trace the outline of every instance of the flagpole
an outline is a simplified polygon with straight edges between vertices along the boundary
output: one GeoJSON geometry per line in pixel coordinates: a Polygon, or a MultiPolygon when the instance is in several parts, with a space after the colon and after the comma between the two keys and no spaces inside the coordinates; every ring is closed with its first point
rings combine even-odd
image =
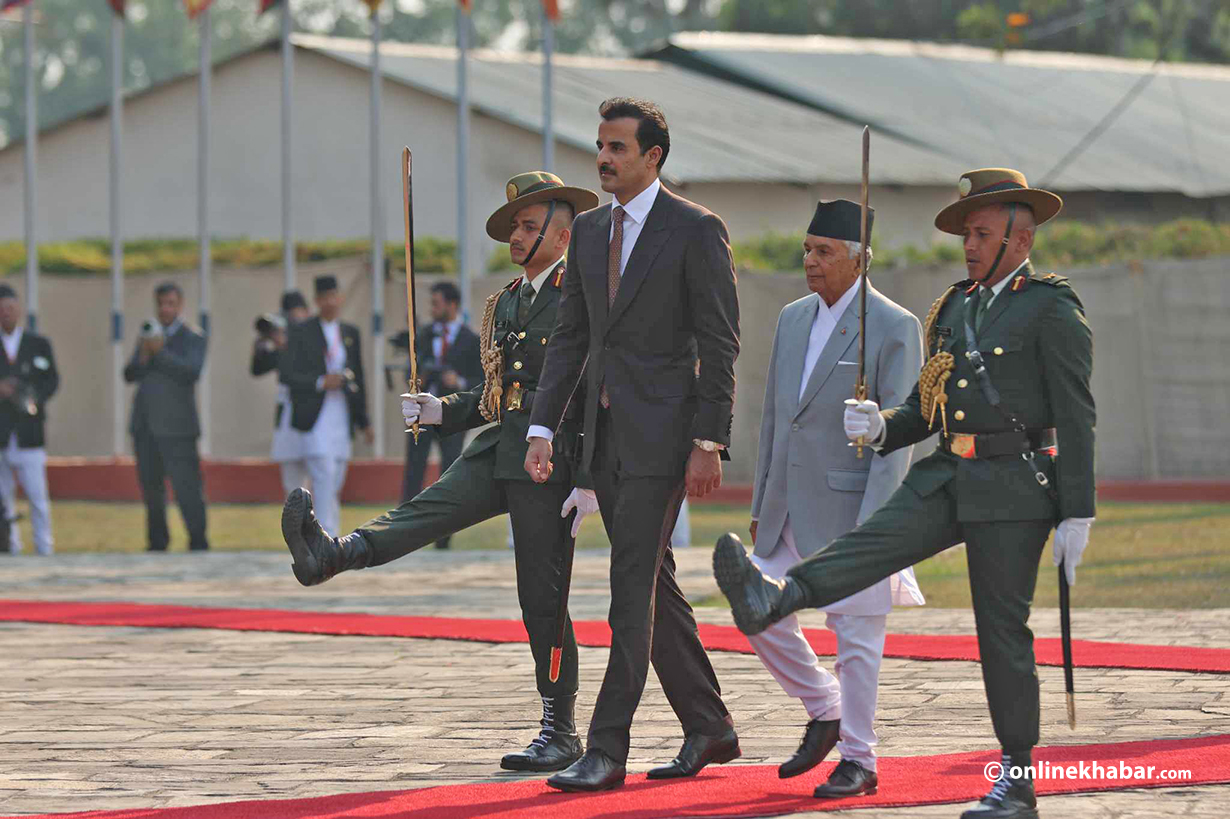
{"type": "Polygon", "coordinates": [[[292,231],[291,166],[293,49],[290,38],[293,20],[291,15],[290,0],[282,0],[280,37],[281,41],[282,74],[281,83],[281,178],[284,291],[295,290],[297,281],[295,266],[294,241],[292,231]]]}
{"type": "MultiPolygon", "coordinates": [[[[210,337],[211,257],[208,196],[211,74],[212,68],[210,10],[208,6],[199,13],[200,40],[199,48],[198,151],[198,233],[199,255],[199,302],[201,330],[208,342],[210,337]]],[[[207,354],[200,378],[200,418],[201,424],[200,451],[202,455],[210,455],[211,425],[210,357],[207,354]]]]}
{"type": "Polygon", "coordinates": [[[554,23],[545,4],[542,9],[542,18],[543,32],[542,37],[543,59],[543,170],[550,172],[554,170],[553,99],[553,79],[554,23]]]}
{"type": "MultiPolygon", "coordinates": [[[[372,32],[370,154],[371,192],[371,259],[372,309],[373,379],[383,378],[384,370],[383,319],[384,254],[382,214],[380,204],[380,143],[382,74],[380,57],[381,23],[378,4],[371,9],[372,32]]],[[[384,400],[377,399],[373,403],[373,424],[374,428],[373,457],[383,457],[384,433],[384,400]]]]}
{"type": "Polygon", "coordinates": [[[25,91],[25,101],[24,192],[26,263],[26,303],[27,325],[32,332],[37,332],[38,292],[38,251],[36,241],[37,173],[37,87],[34,74],[34,54],[35,48],[33,0],[29,0],[23,11],[23,48],[25,91]]]}
{"type": "Polygon", "coordinates": [[[457,35],[458,57],[457,76],[458,98],[457,182],[458,186],[457,235],[458,285],[461,296],[461,314],[464,321],[469,319],[468,198],[468,161],[470,126],[469,94],[468,85],[469,13],[460,3],[457,10],[457,35]]]}
{"type": "Polygon", "coordinates": [[[122,346],[124,309],[123,266],[123,248],[121,234],[119,185],[120,181],[122,126],[123,41],[124,17],[113,13],[112,21],[111,44],[110,150],[109,157],[109,210],[111,253],[111,320],[113,427],[113,454],[117,457],[123,454],[125,442],[123,398],[124,394],[122,374],[124,363],[122,346]]]}

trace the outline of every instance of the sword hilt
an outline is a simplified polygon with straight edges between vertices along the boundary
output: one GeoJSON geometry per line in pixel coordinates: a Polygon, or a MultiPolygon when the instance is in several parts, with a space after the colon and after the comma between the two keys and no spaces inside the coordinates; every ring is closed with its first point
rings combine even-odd
{"type": "MultiPolygon", "coordinates": [[[[418,445],[421,428],[419,422],[415,421],[405,432],[413,435],[414,441],[416,446],[418,445]]],[[[410,394],[418,394],[421,387],[421,379],[413,378],[408,380],[408,386],[410,394]]]]}
{"type": "MultiPolygon", "coordinates": [[[[856,385],[854,398],[847,401],[846,403],[853,406],[866,400],[867,396],[867,391],[866,386],[861,375],[860,376],[859,383],[856,385]]],[[[864,436],[859,436],[857,441],[848,443],[848,446],[856,447],[856,457],[861,460],[864,457],[863,452],[863,448],[866,444],[864,436]]]]}

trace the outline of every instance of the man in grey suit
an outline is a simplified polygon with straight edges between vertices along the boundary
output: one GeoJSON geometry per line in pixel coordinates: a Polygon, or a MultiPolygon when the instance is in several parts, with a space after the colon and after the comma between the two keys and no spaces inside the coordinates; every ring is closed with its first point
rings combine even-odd
{"type": "Polygon", "coordinates": [[[165,481],[169,477],[189,535],[189,550],[207,550],[206,517],[197,444],[200,433],[194,388],[203,367],[206,351],[206,338],[184,324],[180,317],[184,297],[178,285],[167,281],[155,289],[157,322],[147,322],[133,355],[124,370],[125,381],[139,384],[134,400],[130,425],[140,482],[147,513],[148,550],[166,551],[169,541],[166,517],[165,481]]]}
{"type": "MultiPolygon", "coordinates": [[[[847,440],[837,408],[851,395],[856,381],[859,335],[860,207],[851,201],[819,202],[804,243],[804,265],[811,294],[784,307],[779,318],[767,378],[750,530],[755,547],[751,560],[766,576],[777,577],[871,515],[899,486],[910,464],[911,447],[874,459],[869,448],[860,460],[847,440]]],[[[867,589],[826,607],[826,625],[837,634],[836,677],[821,667],[793,615],[747,639],[786,693],[800,698],[810,717],[799,751],[778,769],[782,779],[799,775],[818,765],[836,744],[842,760],[814,795],[830,798],[877,792],[874,717],[887,614],[893,605],[921,605],[924,601],[909,568],[867,589]]],[[[917,318],[867,284],[866,379],[869,395],[879,395],[892,406],[908,397],[922,362],[921,329],[917,318]]],[[[873,224],[874,212],[868,214],[868,236],[873,224]]]]}

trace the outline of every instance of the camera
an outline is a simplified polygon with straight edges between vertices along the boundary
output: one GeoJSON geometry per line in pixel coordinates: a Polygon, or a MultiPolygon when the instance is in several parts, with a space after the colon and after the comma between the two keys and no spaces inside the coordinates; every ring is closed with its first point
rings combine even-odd
{"type": "Polygon", "coordinates": [[[256,332],[263,336],[271,336],[274,332],[287,330],[287,321],[280,315],[273,313],[264,313],[256,318],[254,325],[256,332]]]}
{"type": "Polygon", "coordinates": [[[155,338],[163,335],[162,329],[158,322],[150,320],[145,320],[141,327],[141,338],[146,339],[155,338]]]}

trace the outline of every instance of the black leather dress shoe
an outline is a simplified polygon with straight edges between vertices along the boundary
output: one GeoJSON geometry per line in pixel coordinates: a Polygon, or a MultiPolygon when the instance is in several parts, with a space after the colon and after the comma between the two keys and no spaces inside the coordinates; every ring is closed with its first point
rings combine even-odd
{"type": "Polygon", "coordinates": [[[806,592],[798,581],[789,577],[777,581],[764,575],[752,564],[740,539],[733,533],[727,533],[718,540],[713,555],[714,574],[719,587],[730,603],[736,626],[746,635],[758,634],[787,615],[807,606],[806,592]]]}
{"type": "Polygon", "coordinates": [[[876,772],[867,769],[856,761],[843,759],[838,764],[825,783],[817,787],[812,795],[817,798],[838,798],[862,795],[874,795],[878,788],[878,780],[876,772]]]}
{"type": "Polygon", "coordinates": [[[648,779],[661,779],[682,778],[694,776],[708,764],[724,764],[742,756],[737,734],[731,726],[720,735],[713,736],[693,734],[686,737],[677,757],[668,765],[652,769],[647,774],[648,779]]]}
{"type": "Polygon", "coordinates": [[[830,720],[824,721],[813,719],[807,723],[804,736],[799,747],[793,756],[778,768],[779,778],[785,779],[800,775],[816,767],[836,745],[840,736],[840,720],[830,720]]]}
{"type": "Polygon", "coordinates": [[[562,771],[578,760],[583,754],[582,744],[576,730],[574,714],[576,696],[543,698],[543,714],[540,733],[524,751],[505,755],[501,761],[501,768],[514,771],[545,772],[562,771]]]}
{"type": "Polygon", "coordinates": [[[548,785],[559,790],[569,792],[588,792],[612,789],[623,784],[626,773],[624,764],[616,761],[600,750],[591,748],[585,752],[583,756],[565,770],[555,774],[546,780],[548,785]]]}
{"type": "Polygon", "coordinates": [[[321,526],[314,514],[311,493],[301,487],[292,491],[285,502],[281,522],[283,537],[293,557],[292,569],[299,582],[305,586],[319,585],[342,571],[365,568],[370,564],[371,554],[367,543],[357,532],[342,538],[332,538],[321,526]]]}

